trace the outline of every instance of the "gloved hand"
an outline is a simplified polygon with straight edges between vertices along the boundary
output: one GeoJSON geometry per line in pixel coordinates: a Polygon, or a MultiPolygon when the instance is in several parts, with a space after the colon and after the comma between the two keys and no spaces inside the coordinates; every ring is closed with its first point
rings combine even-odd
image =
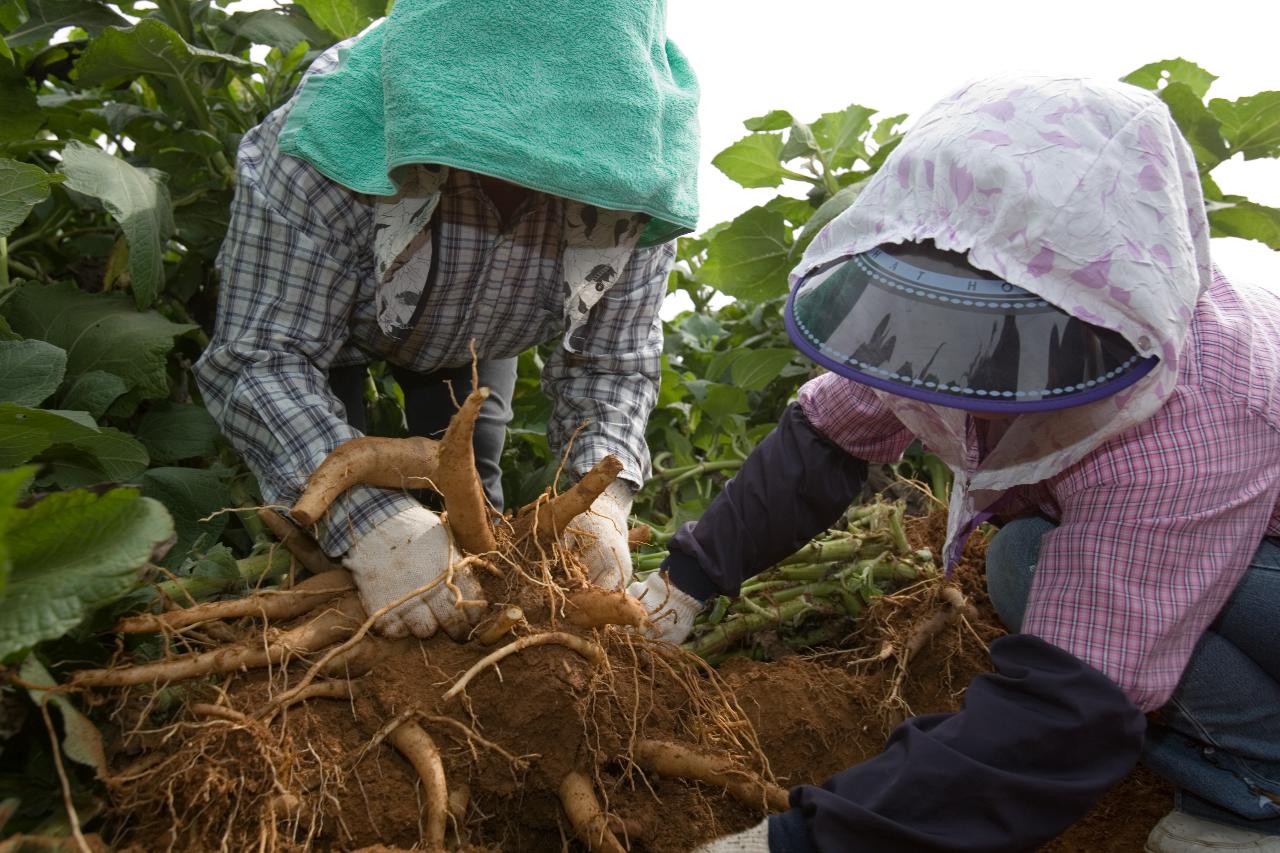
{"type": "Polygon", "coordinates": [[[595,585],[613,590],[621,590],[631,575],[631,556],[627,537],[628,523],[633,501],[631,485],[616,479],[595,501],[590,511],[574,519],[566,536],[566,545],[572,548],[581,545],[582,549],[580,555],[588,572],[588,579],[595,585]]]}
{"type": "Polygon", "coordinates": [[[692,630],[695,618],[703,606],[701,602],[681,590],[670,582],[665,572],[655,570],[642,581],[635,581],[627,587],[627,593],[641,602],[649,612],[651,626],[648,631],[650,637],[678,644],[683,642],[692,630]]]}
{"type": "Polygon", "coordinates": [[[741,832],[719,838],[695,848],[694,853],[769,853],[768,828],[768,820],[766,819],[760,823],[741,832]]]}
{"type": "MultiPolygon", "coordinates": [[[[365,608],[369,614],[445,574],[451,564],[459,561],[460,555],[453,549],[448,532],[439,516],[422,506],[415,506],[390,517],[356,542],[343,560],[344,566],[350,570],[365,608]]],[[[430,591],[388,612],[375,623],[375,628],[386,637],[399,638],[412,635],[423,638],[431,637],[440,626],[455,640],[464,640],[483,611],[481,607],[461,608],[456,606],[457,594],[443,581],[430,591]]],[[[455,568],[452,582],[465,600],[483,600],[483,590],[468,568],[455,568]]]]}

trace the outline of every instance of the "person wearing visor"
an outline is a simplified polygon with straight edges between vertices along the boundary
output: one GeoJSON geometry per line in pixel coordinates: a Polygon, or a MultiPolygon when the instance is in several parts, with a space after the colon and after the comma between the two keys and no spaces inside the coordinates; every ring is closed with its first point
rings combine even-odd
{"type": "Polygon", "coordinates": [[[1280,660],[1273,627],[1280,612],[1280,311],[1280,293],[1227,282],[1210,263],[1208,226],[1195,161],[1162,100],[1143,89],[1096,80],[1019,77],[976,81],[926,112],[849,209],[818,233],[793,275],[785,321],[795,345],[829,371],[809,382],[700,520],[678,531],[662,569],[628,588],[647,605],[663,639],[682,641],[703,603],[778,561],[835,521],[860,492],[870,464],[896,461],[916,437],[955,472],[945,556],[950,571],[968,533],[989,516],[1005,522],[988,548],[990,598],[1011,633],[991,644],[992,671],[971,681],[961,712],[910,718],[893,732],[882,754],[817,784],[792,788],[789,810],[743,832],[704,844],[701,852],[1030,851],[1065,830],[1140,759],[1178,788],[1175,809],[1149,833],[1149,852],[1280,851],[1280,660]]]}
{"type": "MultiPolygon", "coordinates": [[[[490,390],[474,432],[477,467],[494,510],[503,509],[499,466],[519,353],[539,343],[559,339],[541,377],[552,404],[546,433],[552,453],[562,455],[573,439],[565,470],[579,477],[609,453],[624,462],[622,475],[575,526],[592,582],[620,589],[631,572],[625,533],[633,495],[651,470],[644,429],[657,395],[662,337],[658,315],[674,253],[672,239],[696,226],[697,85],[689,64],[665,34],[665,0],[605,0],[585,15],[580,5],[559,0],[528,4],[491,0],[398,0],[387,18],[318,57],[291,100],[246,134],[239,147],[236,188],[228,234],[220,253],[221,287],[215,333],[195,371],[207,406],[255,474],[267,504],[291,506],[313,470],[341,443],[364,433],[367,364],[383,360],[403,390],[408,431],[437,437],[470,387],[473,352],[478,356],[478,382],[490,390]]],[[[451,565],[451,543],[438,515],[401,490],[351,489],[329,511],[316,531],[322,547],[349,568],[370,613],[439,577],[451,565]]],[[[376,627],[389,636],[465,635],[479,612],[457,609],[445,586],[388,612],[376,627]]],[[[453,576],[465,599],[482,599],[478,583],[465,570],[453,576]]]]}

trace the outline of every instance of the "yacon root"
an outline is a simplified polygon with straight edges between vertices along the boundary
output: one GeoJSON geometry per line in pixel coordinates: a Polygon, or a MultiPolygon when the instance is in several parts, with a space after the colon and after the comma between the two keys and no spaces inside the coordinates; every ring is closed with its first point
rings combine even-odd
{"type": "Polygon", "coordinates": [[[357,596],[349,594],[340,599],[333,609],[327,610],[310,622],[287,631],[265,646],[255,641],[215,650],[171,658],[123,668],[81,670],[74,673],[70,683],[75,687],[121,687],[151,683],[184,680],[217,673],[223,673],[278,664],[290,655],[307,654],[328,646],[348,636],[358,625],[363,610],[357,596]]]}
{"type": "Polygon", "coordinates": [[[601,665],[606,659],[606,654],[598,644],[574,635],[561,632],[548,632],[524,637],[498,649],[474,664],[442,697],[446,701],[460,693],[472,679],[486,668],[515,653],[534,646],[552,643],[563,645],[575,651],[597,666],[601,665]]]}
{"type": "Polygon", "coordinates": [[[493,645],[509,634],[512,629],[524,620],[524,613],[520,607],[512,605],[504,608],[479,624],[474,631],[475,638],[483,645],[493,645]]]}
{"type": "Polygon", "coordinates": [[[579,771],[572,771],[564,777],[559,789],[559,795],[562,805],[577,836],[593,853],[624,853],[624,849],[611,830],[606,816],[596,796],[589,778],[579,771]]]}
{"type": "Polygon", "coordinates": [[[122,619],[115,630],[121,633],[145,633],[181,629],[204,621],[251,616],[280,621],[294,618],[308,612],[328,600],[354,588],[352,578],[346,570],[338,569],[306,579],[291,590],[261,592],[244,598],[213,602],[158,614],[141,614],[122,619]]]}
{"type": "Polygon", "coordinates": [[[573,625],[584,628],[598,628],[609,624],[639,627],[646,622],[648,615],[643,605],[624,591],[591,587],[578,590],[567,595],[565,609],[566,619],[573,625]]]}
{"type": "Polygon", "coordinates": [[[424,818],[426,849],[435,853],[443,853],[447,820],[449,812],[448,793],[444,769],[440,753],[430,735],[414,721],[409,720],[401,724],[390,733],[389,740],[412,764],[423,782],[424,818]]]}
{"type": "Polygon", "coordinates": [[[307,532],[296,526],[274,510],[268,507],[258,508],[257,516],[297,561],[308,571],[315,575],[319,575],[342,567],[327,555],[307,532]]]}
{"type": "Polygon", "coordinates": [[[473,443],[474,425],[480,409],[489,392],[486,387],[470,393],[454,417],[440,441],[418,437],[399,439],[360,437],[347,441],[334,450],[311,475],[304,492],[289,513],[299,524],[310,525],[318,521],[339,495],[356,485],[401,489],[431,487],[442,496],[454,539],[463,550],[473,555],[496,550],[496,545],[483,490],[476,472],[473,443]]]}
{"type": "Polygon", "coordinates": [[[732,796],[747,805],[755,807],[765,806],[769,811],[778,812],[788,809],[788,796],[785,790],[764,780],[755,774],[735,768],[728,756],[708,756],[676,743],[646,739],[636,742],[632,758],[644,770],[661,775],[695,780],[723,788],[732,796]]]}
{"type": "Polygon", "coordinates": [[[622,462],[616,457],[609,454],[568,490],[545,501],[540,499],[522,510],[516,519],[515,532],[517,542],[531,538],[544,549],[556,541],[575,518],[590,509],[596,498],[608,488],[622,471],[622,462]]]}

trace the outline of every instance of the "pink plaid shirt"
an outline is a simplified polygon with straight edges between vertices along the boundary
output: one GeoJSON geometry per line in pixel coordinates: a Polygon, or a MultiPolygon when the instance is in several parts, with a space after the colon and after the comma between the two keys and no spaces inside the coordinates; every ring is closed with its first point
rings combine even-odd
{"type": "MultiPolygon", "coordinates": [[[[1040,511],[1060,523],[1043,541],[1023,628],[1087,661],[1116,681],[1141,710],[1153,710],[1168,701],[1196,644],[1239,582],[1264,535],[1280,535],[1280,292],[1233,285],[1215,272],[1213,286],[1198,300],[1185,360],[1174,395],[1150,420],[1107,441],[1075,465],[1045,481],[1011,490],[997,507],[1001,515],[1040,511]]],[[[852,455],[873,462],[895,462],[913,438],[868,387],[828,373],[802,386],[799,402],[812,424],[852,455]]]]}

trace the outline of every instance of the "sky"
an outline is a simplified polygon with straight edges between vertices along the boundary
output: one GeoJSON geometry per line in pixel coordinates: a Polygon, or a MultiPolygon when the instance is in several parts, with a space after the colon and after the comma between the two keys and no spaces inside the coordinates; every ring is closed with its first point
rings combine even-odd
{"type": "MultiPolygon", "coordinates": [[[[1280,88],[1280,66],[1275,61],[1275,34],[1280,26],[1280,4],[1275,1],[1202,3],[1077,0],[1070,4],[1038,4],[1005,0],[861,2],[850,0],[668,0],[668,34],[688,57],[701,83],[702,148],[700,173],[701,227],[708,227],[770,199],[778,190],[740,188],[709,164],[714,155],[746,133],[741,120],[781,107],[805,122],[855,102],[890,115],[906,112],[914,116],[968,79],[1011,71],[1063,73],[1116,79],[1151,61],[1182,56],[1218,75],[1209,95],[1230,98],[1280,88]],[[1053,19],[1048,10],[1055,7],[1067,10],[1053,19]]],[[[1280,254],[1254,241],[1226,238],[1213,240],[1214,259],[1228,276],[1280,287],[1280,254]]],[[[1280,208],[1280,160],[1244,162],[1237,157],[1212,172],[1223,190],[1280,208]]]]}

